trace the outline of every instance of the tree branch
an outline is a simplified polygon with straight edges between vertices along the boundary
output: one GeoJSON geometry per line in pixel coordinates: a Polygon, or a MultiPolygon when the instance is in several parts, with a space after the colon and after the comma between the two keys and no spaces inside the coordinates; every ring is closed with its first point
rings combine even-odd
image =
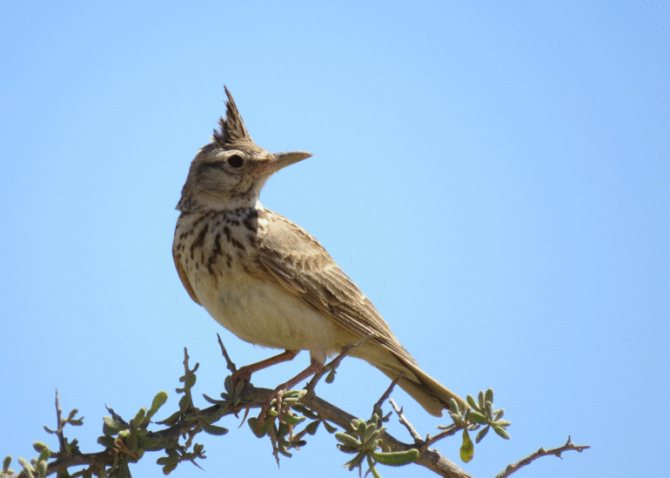
{"type": "MultiPolygon", "coordinates": [[[[57,459],[49,463],[47,475],[51,475],[76,465],[92,465],[99,466],[112,465],[115,460],[114,453],[106,452],[74,454],[67,456],[61,456],[57,453],[51,455],[57,459]]],[[[272,395],[274,390],[249,386],[242,398],[244,403],[236,407],[227,409],[222,415],[221,405],[214,405],[198,411],[199,416],[212,418],[235,414],[245,408],[261,408],[272,395]]],[[[356,417],[313,394],[309,394],[304,397],[303,405],[315,412],[323,419],[333,423],[347,430],[351,422],[356,417]]],[[[429,469],[439,475],[448,478],[471,478],[466,472],[435,450],[429,449],[422,452],[416,463],[429,469]]],[[[171,426],[161,430],[149,433],[151,438],[172,438],[177,437],[185,433],[193,427],[193,423],[186,418],[171,426]]],[[[402,442],[388,433],[384,433],[382,440],[385,448],[394,451],[404,451],[415,447],[415,445],[402,442]]]]}
{"type": "MultiPolygon", "coordinates": [[[[190,367],[188,351],[184,349],[184,373],[179,380],[183,385],[175,390],[181,395],[178,410],[162,421],[153,420],[157,411],[166,403],[168,396],[163,390],[155,396],[150,408],[141,408],[131,420],[126,420],[108,407],[110,415],[103,419],[103,434],[97,441],[104,447],[100,452],[82,453],[76,440],[69,441],[63,430],[66,425],[78,426],[84,423],[75,410],[64,416],[56,393],[57,428],[52,430],[45,426],[46,432],[57,435],[59,450],[54,452],[40,442],[34,442],[40,457],[30,461],[18,459],[24,470],[17,475],[9,469],[11,458],[4,459],[0,477],[42,477],[67,472],[69,476],[129,476],[129,465],[140,460],[147,451],[159,451],[165,454],[157,460],[166,475],[180,463],[204,458],[204,447],[193,440],[201,432],[221,436],[229,431],[215,423],[224,417],[245,411],[245,418],[251,409],[264,409],[274,404],[267,418],[253,417],[247,421],[256,437],[270,437],[275,458],[280,454],[291,456],[290,450],[302,447],[308,434],[313,435],[321,424],[332,434],[338,425],[343,431],[335,435],[343,452],[357,455],[347,463],[348,469],[360,468],[366,459],[370,472],[377,476],[374,464],[399,465],[414,463],[446,478],[471,478],[463,469],[436,450],[428,447],[462,429],[465,436],[470,431],[479,430],[475,441],[480,442],[490,427],[503,438],[509,439],[506,429],[510,423],[502,419],[504,411],[493,409],[493,390],[479,392],[478,401],[468,395],[470,409],[450,412],[453,424],[442,428],[442,432],[434,437],[423,438],[393,399],[389,399],[395,383],[391,385],[373,407],[373,416],[367,423],[319,397],[313,392],[323,372],[312,379],[304,390],[292,390],[284,392],[282,401],[271,402],[277,390],[253,387],[252,383],[225,381],[225,390],[220,399],[203,396],[212,406],[201,409],[194,406],[193,389],[199,364],[190,367]],[[411,444],[404,442],[387,433],[382,425],[392,412],[383,417],[382,404],[387,400],[412,438],[411,444]],[[75,473],[68,468],[86,466],[75,473]],[[151,431],[149,427],[163,425],[162,429],[151,431]]],[[[574,445],[569,437],[563,446],[546,450],[542,448],[515,463],[509,465],[495,478],[506,478],[539,458],[551,455],[559,457],[566,451],[581,452],[591,447],[584,445],[574,445]]],[[[326,366],[330,379],[346,353],[346,349],[326,366]]],[[[236,370],[219,336],[219,344],[230,371],[236,370]]],[[[472,441],[466,437],[461,448],[461,458],[467,462],[463,449],[468,443],[470,459],[472,455],[472,441]]]]}
{"type": "Polygon", "coordinates": [[[542,457],[552,455],[562,459],[562,453],[569,451],[575,451],[580,453],[585,450],[591,447],[587,445],[575,445],[572,441],[570,435],[565,444],[559,447],[546,450],[542,448],[515,463],[509,465],[501,472],[495,478],[506,478],[516,472],[523,467],[542,457]]]}

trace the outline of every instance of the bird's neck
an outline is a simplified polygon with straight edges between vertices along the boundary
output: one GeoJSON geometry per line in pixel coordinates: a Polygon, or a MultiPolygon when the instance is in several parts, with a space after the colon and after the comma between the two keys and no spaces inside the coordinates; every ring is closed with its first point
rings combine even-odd
{"type": "Polygon", "coordinates": [[[188,195],[183,194],[176,208],[183,213],[208,212],[223,212],[254,209],[260,210],[265,209],[257,195],[238,195],[226,198],[222,198],[212,195],[212,196],[201,194],[196,196],[188,195]]]}

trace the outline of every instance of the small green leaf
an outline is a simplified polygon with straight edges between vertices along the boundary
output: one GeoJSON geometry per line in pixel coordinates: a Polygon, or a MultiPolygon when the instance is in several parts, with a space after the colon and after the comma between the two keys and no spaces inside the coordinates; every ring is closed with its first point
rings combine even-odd
{"type": "Polygon", "coordinates": [[[180,411],[184,412],[188,411],[191,407],[192,404],[189,396],[187,395],[183,395],[185,396],[182,396],[179,402],[179,405],[180,411]]]}
{"type": "Polygon", "coordinates": [[[329,384],[333,383],[336,377],[336,369],[334,368],[330,370],[325,379],[325,381],[328,385],[329,384]]]}
{"type": "Polygon", "coordinates": [[[365,432],[367,428],[367,423],[362,420],[359,420],[359,421],[355,429],[355,430],[360,436],[364,435],[365,432]]]}
{"type": "Polygon", "coordinates": [[[491,425],[494,431],[494,432],[504,439],[510,439],[510,437],[507,431],[502,427],[495,423],[491,425]]]}
{"type": "Polygon", "coordinates": [[[362,438],[364,442],[370,441],[373,437],[372,435],[376,430],[376,423],[372,422],[366,425],[365,429],[362,434],[362,438]]]}
{"type": "Polygon", "coordinates": [[[33,472],[35,471],[32,465],[25,459],[20,457],[18,460],[21,465],[24,469],[25,473],[27,474],[29,478],[34,478],[33,472]]]}
{"type": "Polygon", "coordinates": [[[45,462],[49,459],[51,455],[51,451],[47,448],[44,448],[40,453],[38,459],[39,462],[43,461],[45,462]]]}
{"type": "Polygon", "coordinates": [[[110,436],[116,434],[124,427],[113,418],[109,416],[103,416],[103,434],[110,436]]]}
{"type": "Polygon", "coordinates": [[[10,456],[6,456],[3,461],[3,467],[2,469],[3,473],[9,473],[9,467],[11,463],[12,459],[12,457],[10,456]]]}
{"type": "Polygon", "coordinates": [[[493,390],[490,388],[486,390],[485,395],[485,401],[488,402],[493,402],[493,398],[494,394],[493,390]]]}
{"type": "Polygon", "coordinates": [[[490,428],[490,426],[486,426],[479,431],[476,436],[475,442],[478,443],[486,436],[490,428]]]}
{"type": "Polygon", "coordinates": [[[468,395],[467,394],[466,400],[470,406],[470,407],[475,408],[477,408],[477,405],[474,398],[472,396],[468,395]]]}
{"type": "Polygon", "coordinates": [[[335,434],[336,439],[342,443],[345,446],[351,449],[358,449],[363,444],[358,439],[346,433],[339,432],[335,434]]]}
{"type": "Polygon", "coordinates": [[[191,372],[190,372],[181,378],[183,378],[184,386],[187,389],[193,388],[195,384],[197,379],[195,374],[191,372]]]}
{"type": "Polygon", "coordinates": [[[176,444],[176,439],[165,438],[158,436],[151,436],[143,435],[138,438],[138,447],[144,450],[149,451],[155,451],[160,450],[165,448],[169,445],[176,444]]]}
{"type": "Polygon", "coordinates": [[[328,433],[332,434],[337,431],[337,428],[326,421],[322,421],[324,427],[328,433]]]}
{"type": "Polygon", "coordinates": [[[33,448],[39,453],[46,449],[48,451],[49,449],[47,445],[42,442],[38,441],[37,441],[33,443],[33,448]]]}
{"type": "Polygon", "coordinates": [[[379,463],[390,466],[402,466],[413,462],[417,460],[419,456],[419,451],[414,448],[405,451],[389,452],[373,452],[372,455],[379,463]]]}
{"type": "Polygon", "coordinates": [[[179,462],[178,458],[175,454],[174,456],[170,456],[162,457],[157,459],[157,464],[162,465],[162,472],[166,475],[173,471],[177,466],[179,462]]]}
{"type": "Polygon", "coordinates": [[[265,436],[268,432],[268,421],[260,422],[257,417],[252,417],[247,420],[248,424],[255,436],[261,438],[265,436]]]}
{"type": "Polygon", "coordinates": [[[202,423],[200,425],[205,432],[212,435],[219,436],[223,435],[227,433],[228,433],[228,429],[225,428],[220,426],[210,424],[202,423]]]}
{"type": "Polygon", "coordinates": [[[488,421],[486,417],[480,413],[474,410],[469,410],[468,413],[467,418],[471,421],[479,424],[484,425],[488,423],[488,421]]]}
{"type": "Polygon", "coordinates": [[[321,422],[317,420],[315,420],[305,426],[304,431],[310,435],[315,435],[321,422]]]}
{"type": "Polygon", "coordinates": [[[305,420],[305,417],[294,415],[289,415],[287,414],[282,417],[283,422],[287,423],[286,424],[294,426],[305,420]]]}
{"type": "Polygon", "coordinates": [[[144,420],[146,416],[146,409],[143,407],[139,409],[131,423],[136,427],[142,426],[144,422],[144,420]]]}
{"type": "Polygon", "coordinates": [[[38,477],[41,478],[45,478],[47,473],[47,461],[45,460],[39,460],[37,464],[37,469],[38,477]]]}
{"type": "Polygon", "coordinates": [[[462,444],[460,450],[460,456],[462,461],[466,463],[470,462],[474,455],[474,445],[471,439],[467,430],[463,430],[462,440],[462,444]]]}
{"type": "Polygon", "coordinates": [[[152,404],[150,408],[146,414],[149,419],[165,404],[168,398],[168,395],[166,391],[159,391],[153,399],[152,404]]]}

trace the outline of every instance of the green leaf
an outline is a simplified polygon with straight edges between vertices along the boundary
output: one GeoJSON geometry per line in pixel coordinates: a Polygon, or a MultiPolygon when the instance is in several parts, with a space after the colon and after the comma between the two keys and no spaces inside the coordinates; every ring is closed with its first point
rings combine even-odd
{"type": "Polygon", "coordinates": [[[6,456],[3,461],[3,466],[2,471],[5,473],[9,473],[9,467],[11,463],[12,459],[12,457],[10,456],[6,456]]]}
{"type": "Polygon", "coordinates": [[[191,372],[189,372],[183,376],[184,388],[188,389],[193,388],[195,384],[197,379],[195,374],[191,372]]]}
{"type": "Polygon", "coordinates": [[[139,409],[131,423],[136,427],[140,427],[143,425],[146,415],[146,409],[143,407],[139,409]]]}
{"type": "Polygon", "coordinates": [[[144,450],[149,451],[157,451],[165,448],[168,446],[172,446],[176,445],[176,438],[166,438],[158,436],[153,436],[141,435],[138,439],[138,447],[144,450]]]}
{"type": "Polygon", "coordinates": [[[268,432],[268,421],[260,422],[257,417],[252,417],[247,420],[248,424],[254,434],[257,438],[261,438],[265,436],[268,432]]]}
{"type": "Polygon", "coordinates": [[[495,423],[491,425],[494,431],[494,432],[504,439],[510,439],[510,437],[507,431],[501,426],[495,423]]]}
{"type": "Polygon", "coordinates": [[[20,457],[18,460],[21,465],[24,469],[24,472],[27,474],[28,478],[34,478],[34,476],[33,472],[35,471],[33,467],[28,461],[23,458],[20,457]]]}
{"type": "Polygon", "coordinates": [[[312,422],[305,426],[304,431],[310,435],[315,435],[321,422],[317,420],[312,422]]]}
{"type": "Polygon", "coordinates": [[[283,422],[287,423],[286,424],[294,426],[305,420],[305,417],[302,416],[290,415],[287,414],[282,417],[283,422]]]}
{"type": "Polygon", "coordinates": [[[45,460],[39,460],[37,464],[37,469],[38,477],[41,478],[45,478],[47,473],[47,461],[45,460]]]}
{"type": "Polygon", "coordinates": [[[472,396],[468,395],[467,394],[466,400],[472,409],[477,408],[477,405],[474,398],[472,396]]]}
{"type": "Polygon", "coordinates": [[[157,459],[157,464],[162,465],[162,472],[166,475],[173,471],[177,466],[179,462],[178,457],[175,455],[171,456],[162,457],[157,459]]]}
{"type": "Polygon", "coordinates": [[[466,463],[470,462],[474,455],[474,445],[471,439],[467,430],[463,430],[462,440],[462,444],[460,450],[460,456],[462,461],[466,463]]]}
{"type": "MultiPolygon", "coordinates": [[[[362,420],[359,420],[357,423],[355,430],[360,436],[364,435],[365,432],[367,428],[367,423],[362,420]]],[[[353,421],[352,424],[354,423],[353,421]]]]}
{"type": "Polygon", "coordinates": [[[324,419],[322,422],[324,427],[328,433],[332,434],[337,431],[337,428],[326,421],[324,419]]]}
{"type": "Polygon", "coordinates": [[[152,404],[150,408],[146,414],[149,419],[165,404],[168,398],[168,395],[166,391],[159,391],[153,399],[152,404]]]}
{"type": "Polygon", "coordinates": [[[203,423],[199,424],[205,432],[212,435],[219,436],[223,435],[227,433],[228,433],[228,429],[225,428],[220,426],[209,424],[203,423]]]}
{"type": "Polygon", "coordinates": [[[479,424],[484,425],[488,423],[488,421],[486,417],[480,413],[474,410],[469,410],[468,413],[467,418],[471,421],[479,424]]]}
{"type": "Polygon", "coordinates": [[[109,416],[103,416],[103,433],[108,436],[116,434],[125,427],[120,424],[113,418],[109,416]]]}
{"type": "Polygon", "coordinates": [[[342,443],[345,446],[351,449],[358,449],[362,445],[361,441],[354,437],[346,433],[340,432],[335,434],[336,439],[342,443]]]}
{"type": "Polygon", "coordinates": [[[190,409],[192,404],[191,401],[190,397],[187,395],[183,395],[185,396],[182,396],[179,402],[179,408],[181,412],[185,412],[189,410],[190,409]]]}
{"type": "Polygon", "coordinates": [[[373,437],[373,435],[377,429],[376,426],[376,422],[372,422],[367,424],[363,433],[362,434],[362,438],[364,442],[370,441],[373,437]]]}
{"type": "Polygon", "coordinates": [[[475,442],[478,443],[486,436],[490,428],[490,426],[486,426],[479,431],[476,436],[475,442]]]}
{"type": "Polygon", "coordinates": [[[390,466],[402,466],[413,462],[417,460],[420,454],[418,450],[414,448],[405,451],[387,452],[373,452],[372,455],[379,463],[390,466]]]}
{"type": "Polygon", "coordinates": [[[485,401],[488,402],[493,402],[493,398],[494,394],[493,390],[490,388],[486,390],[485,395],[485,401]]]}
{"type": "Polygon", "coordinates": [[[37,441],[33,443],[33,449],[39,453],[40,453],[44,450],[50,451],[47,445],[42,442],[38,441],[37,441]]]}
{"type": "Polygon", "coordinates": [[[325,379],[325,381],[328,385],[329,384],[333,383],[336,377],[336,369],[334,368],[330,370],[325,379]]]}

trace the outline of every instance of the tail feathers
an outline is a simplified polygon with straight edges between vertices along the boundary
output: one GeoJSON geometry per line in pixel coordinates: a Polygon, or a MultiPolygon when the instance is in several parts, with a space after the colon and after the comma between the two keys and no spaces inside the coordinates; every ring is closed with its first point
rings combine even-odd
{"type": "Polygon", "coordinates": [[[442,411],[451,407],[450,403],[453,398],[460,408],[469,408],[466,402],[459,396],[439,383],[439,382],[427,374],[416,364],[398,358],[398,362],[401,367],[391,367],[384,365],[377,365],[380,370],[390,378],[397,381],[398,385],[423,407],[430,414],[436,416],[442,416],[442,411]]]}

